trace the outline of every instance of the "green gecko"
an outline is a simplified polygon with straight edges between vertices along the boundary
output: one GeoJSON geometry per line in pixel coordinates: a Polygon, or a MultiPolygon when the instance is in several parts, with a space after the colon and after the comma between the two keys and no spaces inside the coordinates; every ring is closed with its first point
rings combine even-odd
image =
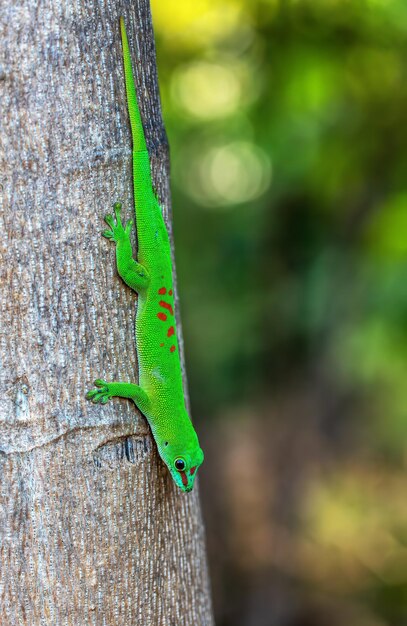
{"type": "Polygon", "coordinates": [[[132,137],[133,182],[138,244],[137,261],[133,259],[130,237],[132,221],[123,226],[121,219],[121,206],[118,202],[114,206],[115,220],[110,214],[104,218],[110,228],[101,234],[116,243],[116,262],[118,273],[125,283],[139,295],[136,318],[136,341],[139,369],[139,385],[127,382],[106,382],[100,379],[93,382],[96,388],[88,392],[86,397],[93,402],[104,404],[113,396],[132,400],[148,420],[161,457],[166,464],[177,486],[186,493],[192,490],[197,471],[203,460],[204,456],[185,406],[174,310],[174,298],[170,241],[159,204],[152,187],[150,164],[136,93],[128,41],[123,18],[120,18],[126,92],[132,137]]]}

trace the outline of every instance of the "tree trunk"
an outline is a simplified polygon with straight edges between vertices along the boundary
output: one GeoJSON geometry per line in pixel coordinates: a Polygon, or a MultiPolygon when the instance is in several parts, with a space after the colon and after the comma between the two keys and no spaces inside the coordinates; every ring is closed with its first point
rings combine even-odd
{"type": "Polygon", "coordinates": [[[21,0],[2,0],[0,23],[1,40],[0,77],[0,192],[1,196],[0,397],[0,623],[9,626],[20,625],[195,626],[212,624],[202,520],[197,490],[185,495],[176,488],[158,455],[146,421],[129,401],[116,399],[105,406],[95,406],[84,399],[95,377],[135,381],[137,368],[134,339],[135,296],[116,276],[114,247],[99,235],[104,227],[103,218],[115,201],[122,201],[125,219],[132,217],[131,142],[125,97],[118,15],[125,15],[156,188],[169,227],[170,206],[167,143],[162,123],[156,75],[154,41],[148,0],[113,2],[106,0],[21,0]]]}

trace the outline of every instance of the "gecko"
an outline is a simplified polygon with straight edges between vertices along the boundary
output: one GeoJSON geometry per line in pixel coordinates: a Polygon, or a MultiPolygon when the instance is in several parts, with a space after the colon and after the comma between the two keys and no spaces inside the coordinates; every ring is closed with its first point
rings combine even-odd
{"type": "Polygon", "coordinates": [[[106,404],[113,396],[132,400],[148,421],[160,455],[176,484],[184,492],[192,491],[198,468],[203,462],[204,455],[185,405],[179,349],[174,311],[174,291],[170,241],[159,202],[153,189],[150,163],[137,96],[127,35],[123,17],[120,22],[126,96],[132,137],[133,188],[138,247],[136,260],[133,256],[130,236],[133,226],[132,219],[124,225],[121,218],[121,203],[114,203],[114,217],[108,214],[104,219],[109,228],[102,232],[103,236],[115,243],[117,272],[122,279],[138,296],[135,326],[135,340],[138,359],[138,385],[131,382],[109,382],[99,379],[94,381],[94,387],[85,396],[94,403],[106,404]]]}

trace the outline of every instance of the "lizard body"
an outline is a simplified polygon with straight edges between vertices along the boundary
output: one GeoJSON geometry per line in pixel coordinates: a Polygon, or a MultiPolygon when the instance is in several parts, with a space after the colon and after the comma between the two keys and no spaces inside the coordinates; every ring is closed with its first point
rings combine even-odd
{"type": "Polygon", "coordinates": [[[198,468],[203,460],[203,453],[185,406],[180,359],[177,341],[170,242],[160,207],[152,186],[150,163],[137,98],[127,37],[123,18],[120,19],[126,91],[132,138],[133,183],[138,245],[137,261],[133,258],[130,236],[132,221],[123,226],[120,215],[121,207],[119,203],[114,204],[115,220],[110,214],[104,218],[110,228],[101,234],[116,243],[116,262],[118,273],[127,285],[139,294],[136,318],[136,342],[139,370],[139,385],[131,383],[95,381],[96,388],[86,394],[92,402],[105,404],[113,396],[131,399],[148,420],[160,454],[180,490],[188,491],[192,489],[198,468]]]}

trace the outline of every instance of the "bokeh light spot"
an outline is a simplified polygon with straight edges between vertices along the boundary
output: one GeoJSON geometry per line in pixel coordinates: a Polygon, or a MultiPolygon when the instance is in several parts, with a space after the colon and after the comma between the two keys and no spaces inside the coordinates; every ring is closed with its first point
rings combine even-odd
{"type": "Polygon", "coordinates": [[[230,68],[220,65],[201,62],[190,65],[178,71],[173,78],[172,87],[172,94],[175,101],[191,115],[203,119],[208,119],[220,117],[233,113],[238,106],[241,93],[240,84],[236,73],[230,68]]]}
{"type": "Polygon", "coordinates": [[[185,182],[189,183],[188,194],[200,205],[217,208],[224,207],[224,208],[253,200],[263,194],[269,186],[271,181],[272,167],[269,157],[255,144],[248,142],[234,142],[224,145],[208,149],[198,161],[192,164],[185,182]]]}
{"type": "MultiPolygon", "coordinates": [[[[151,0],[152,12],[156,32],[165,39],[168,47],[194,49],[205,47],[232,34],[241,22],[244,2],[236,0],[151,0]]],[[[244,21],[248,20],[250,16],[246,15],[244,21]]]]}
{"type": "Polygon", "coordinates": [[[218,195],[220,202],[226,204],[251,200],[262,194],[268,186],[271,172],[270,163],[265,154],[251,143],[237,142],[214,151],[209,158],[209,178],[213,186],[213,190],[218,195]]]}

